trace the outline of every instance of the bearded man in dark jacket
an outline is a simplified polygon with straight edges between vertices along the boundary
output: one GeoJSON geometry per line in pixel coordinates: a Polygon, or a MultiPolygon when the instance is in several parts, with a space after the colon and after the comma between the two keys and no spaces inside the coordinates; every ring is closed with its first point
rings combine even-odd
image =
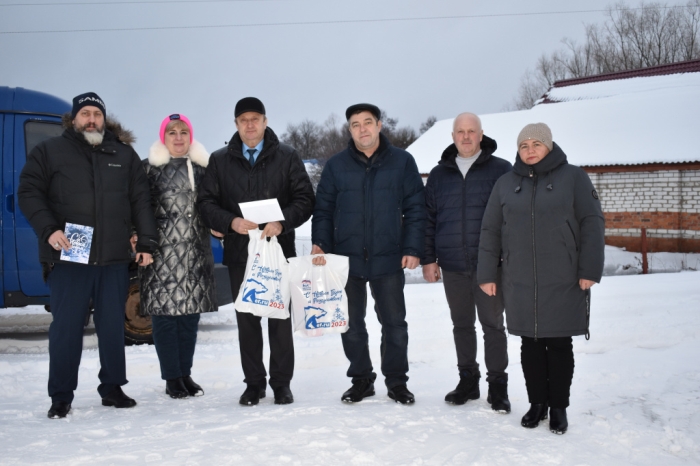
{"type": "MultiPolygon", "coordinates": [[[[232,295],[235,301],[245,274],[249,240],[248,231],[259,227],[243,217],[238,203],[277,198],[285,220],[266,223],[261,234],[266,237],[276,236],[286,258],[296,256],[294,230],[308,220],[313,210],[314,194],[312,185],[299,154],[290,146],[280,143],[272,129],[268,127],[263,103],[258,98],[248,97],[240,100],[235,106],[235,122],[238,129],[226,147],[213,152],[199,189],[198,206],[204,223],[213,230],[224,233],[224,264],[228,266],[232,295]]],[[[267,375],[263,361],[263,341],[261,317],[236,311],[242,366],[247,386],[239,401],[243,405],[255,405],[266,396],[267,375]]],[[[267,320],[270,346],[270,385],[273,390],[276,404],[288,404],[294,401],[289,385],[293,375],[294,359],[291,318],[267,320]]]]}
{"type": "Polygon", "coordinates": [[[477,311],[484,334],[485,360],[489,385],[488,400],[495,412],[509,413],[510,407],[507,392],[507,341],[505,333],[503,300],[500,292],[495,296],[489,296],[477,285],[476,274],[482,218],[494,184],[505,173],[511,171],[512,164],[493,155],[497,147],[496,141],[484,135],[479,117],[471,113],[464,113],[455,117],[452,136],[454,143],[446,148],[437,166],[431,171],[426,186],[427,219],[425,254],[422,260],[424,278],[429,282],[435,282],[442,277],[453,323],[453,334],[456,346],[460,381],[455,390],[448,393],[445,398],[446,402],[460,405],[480,397],[479,382],[480,376],[479,365],[476,361],[477,343],[475,324],[477,311]]]}
{"type": "Polygon", "coordinates": [[[149,186],[138,156],[128,143],[134,139],[116,123],[105,120],[105,105],[96,93],[85,93],[74,98],[71,114],[64,116],[65,130],[62,135],[38,144],[30,153],[21,174],[18,192],[19,205],[38,236],[40,260],[48,272],[47,282],[50,288],[50,303],[53,320],[49,330],[49,396],[53,399],[48,418],[63,418],[69,413],[77,384],[84,325],[91,298],[94,305],[94,322],[98,338],[101,369],[99,375],[101,383],[98,388],[104,406],[120,408],[132,407],[137,403],[123,393],[121,386],[127,383],[124,350],[124,313],[129,281],[130,241],[132,224],[137,232],[136,260],[142,267],[152,262],[151,254],[157,242],[156,226],[150,204],[149,186]],[[66,237],[67,223],[92,227],[88,263],[77,263],[61,259],[62,252],[79,247],[66,237]]]}
{"type": "MultiPolygon", "coordinates": [[[[352,378],[352,387],[342,395],[341,400],[347,402],[359,402],[365,397],[374,395],[374,382],[376,378],[369,355],[368,336],[365,324],[367,288],[369,283],[382,331],[381,350],[382,358],[381,367],[389,397],[402,404],[414,403],[414,396],[407,388],[408,377],[406,308],[403,291],[405,280],[402,268],[415,269],[423,253],[425,224],[424,187],[414,159],[409,153],[393,146],[381,132],[380,110],[372,104],[356,104],[345,110],[351,135],[348,148],[332,157],[325,166],[317,189],[317,199],[312,225],[312,254],[332,253],[349,257],[349,275],[346,287],[349,314],[348,329],[342,336],[343,347],[350,364],[347,375],[352,378]]],[[[318,256],[313,262],[321,266],[326,260],[318,256]]]]}

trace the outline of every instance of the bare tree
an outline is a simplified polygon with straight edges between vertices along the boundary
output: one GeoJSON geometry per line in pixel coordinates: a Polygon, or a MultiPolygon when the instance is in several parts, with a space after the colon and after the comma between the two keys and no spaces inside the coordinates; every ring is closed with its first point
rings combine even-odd
{"type": "Polygon", "coordinates": [[[398,128],[398,119],[389,117],[384,110],[381,113],[382,128],[381,132],[387,137],[392,145],[399,148],[404,149],[414,142],[417,138],[416,132],[413,128],[406,126],[407,127],[398,128]]]}
{"type": "MultiPolygon", "coordinates": [[[[323,167],[329,158],[346,148],[350,139],[347,122],[339,119],[336,115],[332,113],[322,125],[307,119],[298,124],[288,124],[287,130],[280,138],[281,142],[291,145],[298,151],[305,162],[313,185],[315,189],[319,181],[323,167]]],[[[398,127],[398,119],[389,117],[386,113],[382,111],[382,132],[395,147],[406,148],[417,139],[416,131],[410,127],[398,127]]],[[[428,129],[436,121],[436,117],[429,117],[420,127],[428,129]]]]}
{"type": "Polygon", "coordinates": [[[421,123],[420,127],[419,128],[419,132],[421,135],[425,133],[427,131],[437,122],[437,118],[434,116],[429,116],[426,120],[425,122],[421,123]]]}
{"type": "Polygon", "coordinates": [[[349,135],[348,126],[347,122],[340,122],[336,115],[332,113],[324,123],[322,136],[320,140],[320,155],[318,159],[320,165],[324,165],[327,160],[333,155],[343,150],[348,145],[349,135]]]}
{"type": "Polygon", "coordinates": [[[320,154],[319,147],[319,142],[322,136],[322,128],[316,123],[307,119],[297,125],[289,124],[287,127],[287,132],[282,135],[281,141],[292,146],[299,152],[303,160],[314,160],[318,158],[320,154]]]}
{"type": "Polygon", "coordinates": [[[691,0],[685,5],[674,6],[658,3],[642,3],[639,8],[628,7],[623,1],[607,7],[606,19],[603,24],[586,24],[586,41],[580,45],[567,38],[562,39],[565,48],[540,57],[533,71],[527,70],[521,79],[521,84],[513,104],[516,109],[531,108],[544,93],[557,80],[583,77],[672,63],[700,58],[700,0],[691,0]]]}

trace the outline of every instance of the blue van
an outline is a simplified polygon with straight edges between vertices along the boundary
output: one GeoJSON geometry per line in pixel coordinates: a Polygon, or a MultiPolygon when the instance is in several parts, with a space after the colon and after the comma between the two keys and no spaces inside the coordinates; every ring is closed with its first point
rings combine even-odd
{"type": "MultiPolygon", "coordinates": [[[[48,312],[49,290],[42,277],[42,269],[38,259],[38,245],[37,238],[31,226],[18,207],[16,194],[19,182],[19,176],[31,149],[43,140],[61,135],[63,131],[61,120],[62,115],[72,109],[68,102],[48,94],[21,88],[0,87],[0,161],[1,173],[0,184],[2,195],[2,214],[0,218],[0,240],[2,244],[2,257],[0,267],[0,313],[11,307],[23,307],[29,305],[44,305],[48,312]]],[[[150,317],[139,316],[139,286],[135,263],[131,270],[129,294],[125,311],[125,337],[128,343],[152,343],[152,334],[150,317]]],[[[222,264],[223,250],[220,241],[212,237],[211,243],[216,265],[217,295],[219,306],[232,302],[228,273],[222,264]]]]}

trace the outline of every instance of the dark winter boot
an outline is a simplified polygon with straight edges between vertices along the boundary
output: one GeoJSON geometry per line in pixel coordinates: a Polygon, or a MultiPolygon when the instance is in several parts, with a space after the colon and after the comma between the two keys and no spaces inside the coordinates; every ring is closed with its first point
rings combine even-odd
{"type": "Polygon", "coordinates": [[[567,431],[568,427],[568,423],[567,416],[565,408],[550,408],[550,430],[551,432],[559,435],[563,434],[567,431]]]}
{"type": "Polygon", "coordinates": [[[414,404],[415,400],[413,393],[408,390],[406,385],[402,384],[394,387],[388,390],[388,396],[393,400],[398,403],[405,404],[414,404]]]}
{"type": "Polygon", "coordinates": [[[71,403],[63,401],[58,401],[52,403],[50,410],[48,412],[48,418],[53,419],[58,419],[65,418],[70,411],[71,407],[71,403]]]}
{"type": "Polygon", "coordinates": [[[480,398],[479,383],[480,375],[478,372],[475,377],[469,371],[460,372],[460,381],[457,386],[456,389],[448,393],[445,397],[445,401],[452,404],[459,405],[465,404],[469,400],[475,400],[480,398]]]}
{"type": "Polygon", "coordinates": [[[511,409],[511,405],[508,398],[507,387],[507,379],[499,378],[493,382],[489,382],[489,387],[487,401],[495,412],[503,414],[510,413],[511,409]]]}
{"type": "Polygon", "coordinates": [[[182,378],[184,385],[188,392],[190,396],[204,396],[204,391],[201,386],[194,382],[191,376],[186,376],[182,378]]]}
{"type": "Polygon", "coordinates": [[[172,398],[179,399],[183,398],[187,398],[189,395],[188,391],[184,384],[183,380],[180,376],[179,378],[171,379],[166,381],[166,388],[165,392],[172,398]]]}
{"type": "Polygon", "coordinates": [[[130,408],[136,406],[136,401],[125,394],[124,393],[119,385],[106,396],[102,398],[102,406],[112,406],[116,408],[130,408]]]}
{"type": "Polygon", "coordinates": [[[249,406],[253,406],[258,404],[260,399],[266,398],[266,385],[261,388],[255,385],[248,384],[246,389],[239,399],[239,404],[249,406]]]}
{"type": "Polygon", "coordinates": [[[373,382],[371,379],[362,379],[354,382],[351,388],[344,392],[341,398],[341,401],[350,403],[354,402],[358,402],[362,401],[365,397],[374,396],[375,394],[373,382]]]}
{"type": "Polygon", "coordinates": [[[546,402],[542,404],[532,404],[530,409],[523,417],[521,421],[521,426],[528,428],[534,428],[538,426],[540,421],[547,419],[547,410],[548,406],[546,402]]]}

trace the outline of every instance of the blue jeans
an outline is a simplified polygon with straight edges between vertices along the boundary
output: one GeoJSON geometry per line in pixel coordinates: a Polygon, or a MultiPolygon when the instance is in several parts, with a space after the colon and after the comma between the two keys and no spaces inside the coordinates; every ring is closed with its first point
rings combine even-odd
{"type": "Polygon", "coordinates": [[[98,391],[101,397],[108,395],[114,388],[127,384],[125,363],[124,340],[124,330],[125,306],[129,281],[127,264],[106,265],[102,266],[57,262],[47,279],[50,290],[50,305],[53,319],[49,329],[49,373],[48,392],[53,402],[63,401],[71,403],[78,384],[78,372],[82,351],[84,327],[91,297],[94,304],[94,313],[93,318],[98,341],[100,365],[98,391]]]}
{"type": "Polygon", "coordinates": [[[368,338],[365,321],[367,301],[367,282],[369,282],[370,289],[375,302],[375,311],[381,326],[381,370],[387,387],[391,389],[408,381],[408,361],[407,354],[408,336],[406,318],[406,309],[403,291],[405,280],[404,274],[402,270],[397,273],[369,280],[357,277],[349,277],[345,288],[348,299],[349,320],[347,332],[342,334],[343,347],[350,364],[347,374],[354,382],[364,379],[376,380],[369,353],[368,338]]]}
{"type": "Polygon", "coordinates": [[[161,376],[163,380],[170,380],[191,375],[191,370],[196,343],[200,313],[187,315],[175,316],[151,316],[154,341],[161,369],[161,376]]]}

